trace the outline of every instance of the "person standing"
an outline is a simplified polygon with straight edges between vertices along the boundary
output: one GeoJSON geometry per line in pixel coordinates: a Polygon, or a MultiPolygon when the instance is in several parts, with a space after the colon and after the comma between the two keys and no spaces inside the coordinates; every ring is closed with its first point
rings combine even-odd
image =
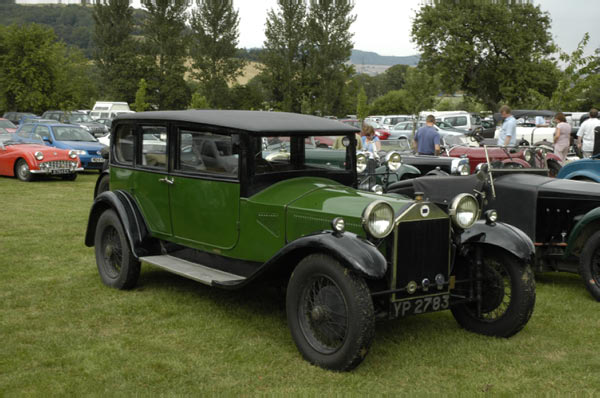
{"type": "Polygon", "coordinates": [[[557,123],[556,129],[554,135],[554,153],[561,158],[561,162],[564,162],[567,156],[569,148],[571,130],[571,126],[566,122],[566,117],[562,112],[558,112],[555,116],[555,119],[557,123]]]}
{"type": "Polygon", "coordinates": [[[426,124],[418,129],[415,135],[413,145],[419,155],[440,155],[440,135],[434,126],[435,124],[435,117],[429,114],[426,118],[426,124]]]}
{"type": "Polygon", "coordinates": [[[516,146],[516,120],[511,113],[511,109],[508,105],[503,105],[499,111],[501,115],[504,120],[501,129],[500,134],[497,141],[497,146],[516,146]]]}
{"type": "Polygon", "coordinates": [[[578,148],[582,151],[584,159],[591,156],[594,148],[594,140],[595,134],[594,129],[598,126],[600,126],[600,121],[598,118],[598,109],[592,108],[589,113],[590,117],[581,124],[577,133],[577,144],[578,148]]]}

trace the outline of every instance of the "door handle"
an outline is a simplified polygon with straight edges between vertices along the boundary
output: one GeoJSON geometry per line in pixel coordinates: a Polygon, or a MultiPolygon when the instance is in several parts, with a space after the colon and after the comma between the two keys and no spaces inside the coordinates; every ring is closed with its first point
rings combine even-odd
{"type": "Polygon", "coordinates": [[[169,178],[167,177],[165,177],[160,179],[157,181],[161,182],[168,183],[166,184],[172,185],[174,184],[174,180],[169,180],[169,178]]]}

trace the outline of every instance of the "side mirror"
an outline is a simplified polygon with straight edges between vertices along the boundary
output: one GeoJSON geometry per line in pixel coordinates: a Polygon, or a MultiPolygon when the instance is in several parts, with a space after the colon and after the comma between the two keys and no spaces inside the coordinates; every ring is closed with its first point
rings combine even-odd
{"type": "Polygon", "coordinates": [[[101,132],[97,131],[93,133],[94,137],[98,138],[101,137],[105,136],[106,134],[103,132],[101,132]]]}
{"type": "Polygon", "coordinates": [[[44,136],[43,138],[42,136],[42,140],[45,142],[46,142],[50,144],[52,143],[52,139],[48,136],[44,136]]]}

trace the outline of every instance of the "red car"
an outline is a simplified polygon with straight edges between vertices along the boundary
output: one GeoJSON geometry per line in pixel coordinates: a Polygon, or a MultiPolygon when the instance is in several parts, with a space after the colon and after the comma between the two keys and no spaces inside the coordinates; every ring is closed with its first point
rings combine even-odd
{"type": "Polygon", "coordinates": [[[10,120],[4,118],[0,118],[0,128],[1,128],[5,129],[8,133],[12,133],[16,132],[17,128],[17,126],[13,124],[10,120]]]}
{"type": "Polygon", "coordinates": [[[23,181],[30,181],[37,175],[56,175],[62,177],[62,179],[72,181],[76,179],[78,171],[83,171],[80,161],[75,151],[55,148],[44,145],[42,141],[38,144],[32,144],[13,141],[11,135],[0,130],[0,175],[10,176],[14,176],[23,181]]]}
{"type": "MultiPolygon", "coordinates": [[[[552,148],[547,148],[542,146],[509,148],[495,146],[487,147],[487,153],[491,163],[501,163],[500,167],[535,168],[549,168],[549,176],[555,176],[562,167],[559,157],[552,152],[552,148]]],[[[461,145],[448,148],[445,154],[451,157],[468,157],[472,173],[476,172],[478,165],[486,162],[486,151],[484,147],[475,147],[461,145]]]]}

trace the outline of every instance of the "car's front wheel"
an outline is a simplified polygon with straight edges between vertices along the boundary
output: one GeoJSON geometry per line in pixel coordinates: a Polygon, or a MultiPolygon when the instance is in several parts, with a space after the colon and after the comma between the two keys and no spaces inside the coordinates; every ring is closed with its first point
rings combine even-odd
{"type": "Polygon", "coordinates": [[[33,175],[30,170],[29,166],[26,160],[22,159],[20,159],[16,162],[15,167],[15,174],[19,180],[26,182],[32,181],[33,177],[33,175]]]}
{"type": "MultiPolygon", "coordinates": [[[[487,249],[484,255],[480,278],[481,282],[481,300],[456,305],[451,308],[451,312],[459,324],[467,330],[481,334],[502,337],[509,337],[515,334],[524,327],[532,315],[535,303],[535,283],[533,274],[529,265],[520,264],[519,260],[511,254],[498,249],[487,249]]],[[[473,291],[477,291],[478,277],[475,265],[465,258],[458,258],[456,266],[456,275],[457,285],[453,293],[454,297],[470,297],[473,291]]]]}
{"type": "Polygon", "coordinates": [[[587,289],[596,300],[600,302],[600,230],[591,236],[587,241],[580,256],[579,271],[581,277],[587,289]]]}
{"type": "Polygon", "coordinates": [[[303,259],[295,269],[289,281],[286,298],[286,306],[288,322],[294,342],[305,359],[310,362],[321,367],[338,371],[351,370],[361,363],[370,348],[374,335],[374,308],[367,285],[363,279],[342,266],[338,261],[324,254],[312,254],[303,259]]]}
{"type": "Polygon", "coordinates": [[[134,256],[131,251],[120,220],[114,210],[105,210],[99,218],[96,228],[95,237],[95,251],[98,270],[103,283],[111,287],[119,289],[130,289],[134,287],[137,282],[140,271],[140,263],[134,256]]]}

